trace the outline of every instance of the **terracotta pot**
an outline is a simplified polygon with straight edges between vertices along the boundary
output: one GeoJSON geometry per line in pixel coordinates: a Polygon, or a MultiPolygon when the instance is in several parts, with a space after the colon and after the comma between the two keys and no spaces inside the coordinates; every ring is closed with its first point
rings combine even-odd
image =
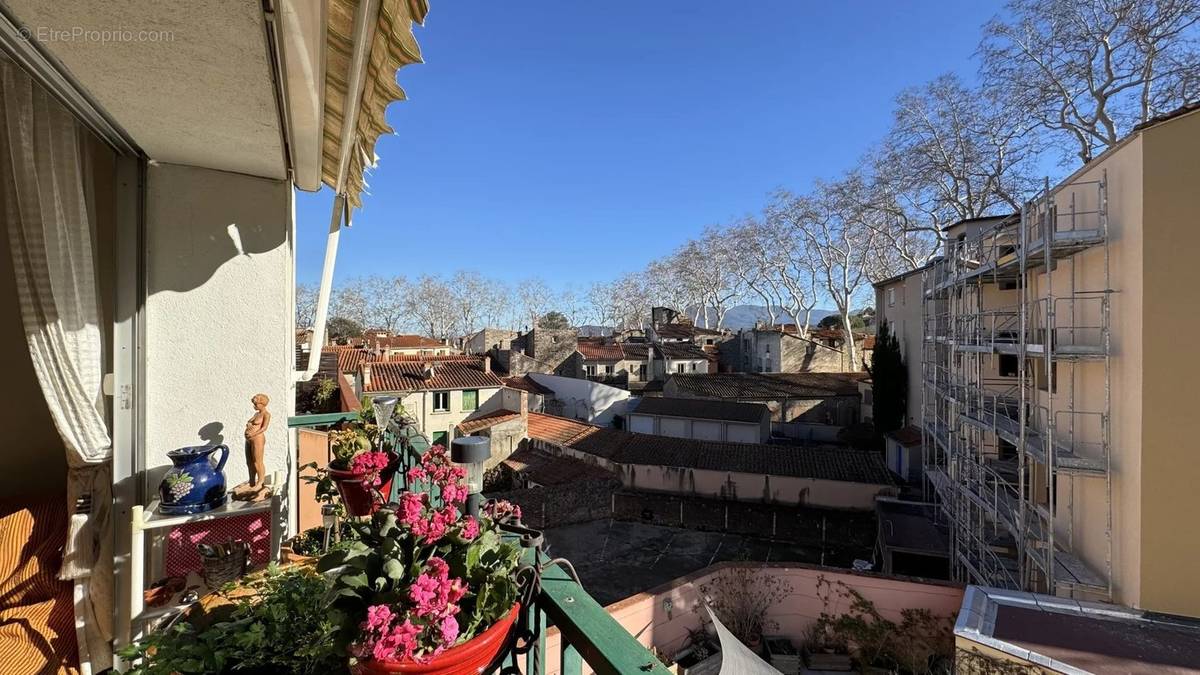
{"type": "Polygon", "coordinates": [[[481,673],[494,661],[504,646],[518,616],[521,605],[517,602],[509,613],[477,636],[442,653],[425,663],[417,663],[409,661],[360,661],[350,667],[352,675],[380,675],[394,673],[412,673],[424,675],[443,675],[481,673]]]}
{"type": "Polygon", "coordinates": [[[336,486],[348,516],[354,517],[371,515],[379,506],[375,499],[374,491],[366,473],[335,469],[327,466],[329,476],[336,486]]]}

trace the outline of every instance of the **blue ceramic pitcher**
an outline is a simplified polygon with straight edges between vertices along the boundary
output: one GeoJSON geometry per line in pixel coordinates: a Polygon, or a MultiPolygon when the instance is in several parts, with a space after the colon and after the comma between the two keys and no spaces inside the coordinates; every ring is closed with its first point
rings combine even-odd
{"type": "Polygon", "coordinates": [[[160,509],[163,514],[176,515],[201,513],[224,505],[227,499],[225,478],[223,469],[229,456],[229,449],[226,445],[184,447],[167,453],[174,466],[168,470],[159,486],[160,509]],[[217,450],[221,451],[220,458],[214,462],[213,455],[217,450]]]}

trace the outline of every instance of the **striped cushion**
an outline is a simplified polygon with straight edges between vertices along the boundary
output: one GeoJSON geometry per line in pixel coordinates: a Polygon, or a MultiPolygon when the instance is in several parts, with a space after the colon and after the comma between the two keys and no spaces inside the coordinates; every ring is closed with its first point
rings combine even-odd
{"type": "Polygon", "coordinates": [[[60,496],[30,504],[0,504],[0,664],[2,673],[17,675],[62,672],[75,673],[78,659],[71,582],[57,579],[67,526],[66,499],[60,496]]]}

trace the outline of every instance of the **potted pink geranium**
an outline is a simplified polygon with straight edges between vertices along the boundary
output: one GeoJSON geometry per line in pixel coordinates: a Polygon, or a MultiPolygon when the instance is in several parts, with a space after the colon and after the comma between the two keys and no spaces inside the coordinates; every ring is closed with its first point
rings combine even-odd
{"type": "Polygon", "coordinates": [[[329,437],[333,458],[325,470],[328,477],[335,485],[347,514],[351,516],[364,516],[374,512],[382,500],[376,498],[383,481],[381,475],[393,461],[393,457],[388,453],[374,449],[374,441],[379,437],[379,430],[376,426],[360,422],[343,429],[330,431],[329,437]]]}
{"type": "Polygon", "coordinates": [[[498,525],[505,519],[519,516],[519,509],[507,503],[491,503],[479,518],[461,515],[467,494],[464,469],[451,463],[442,445],[432,447],[408,473],[410,485],[420,484],[428,490],[404,492],[398,507],[377,510],[368,521],[353,524],[355,537],[321,559],[317,567],[332,578],[332,607],[342,615],[343,637],[354,673],[449,673],[478,672],[492,662],[504,647],[519,613],[517,571],[521,548],[502,539],[498,525]]]}

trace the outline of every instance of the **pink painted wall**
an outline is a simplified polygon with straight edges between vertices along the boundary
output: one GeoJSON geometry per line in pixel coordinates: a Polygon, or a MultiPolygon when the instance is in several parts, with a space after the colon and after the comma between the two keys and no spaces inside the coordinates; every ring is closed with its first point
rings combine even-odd
{"type": "MultiPolygon", "coordinates": [[[[768,616],[780,625],[775,634],[786,636],[799,645],[802,632],[823,612],[823,605],[817,594],[818,580],[822,576],[835,585],[839,581],[856,590],[873,603],[885,618],[899,621],[901,610],[908,608],[924,608],[939,616],[957,616],[963,597],[963,587],[943,582],[925,582],[903,578],[841,572],[825,568],[763,563],[722,563],[608,606],[607,610],[627,631],[636,636],[643,645],[657,647],[670,656],[684,644],[688,628],[697,628],[701,624],[698,587],[709,581],[721,569],[741,564],[761,568],[763,573],[781,576],[791,585],[793,592],[772,608],[768,616]],[[665,599],[670,599],[672,607],[668,612],[664,607],[665,599]]],[[[560,635],[556,629],[550,629],[546,639],[546,675],[557,675],[560,671],[559,659],[560,635]]],[[[834,615],[847,610],[844,599],[839,605],[836,596],[828,611],[834,615]]],[[[593,672],[585,666],[584,673],[593,672]]]]}
{"type": "Polygon", "coordinates": [[[767,501],[783,504],[801,504],[824,507],[868,510],[873,508],[876,495],[893,495],[896,491],[889,486],[794,477],[645,465],[618,465],[622,482],[628,488],[640,490],[670,492],[708,498],[734,498],[743,501],[767,501]],[[726,494],[732,488],[736,495],[726,494]]]}

